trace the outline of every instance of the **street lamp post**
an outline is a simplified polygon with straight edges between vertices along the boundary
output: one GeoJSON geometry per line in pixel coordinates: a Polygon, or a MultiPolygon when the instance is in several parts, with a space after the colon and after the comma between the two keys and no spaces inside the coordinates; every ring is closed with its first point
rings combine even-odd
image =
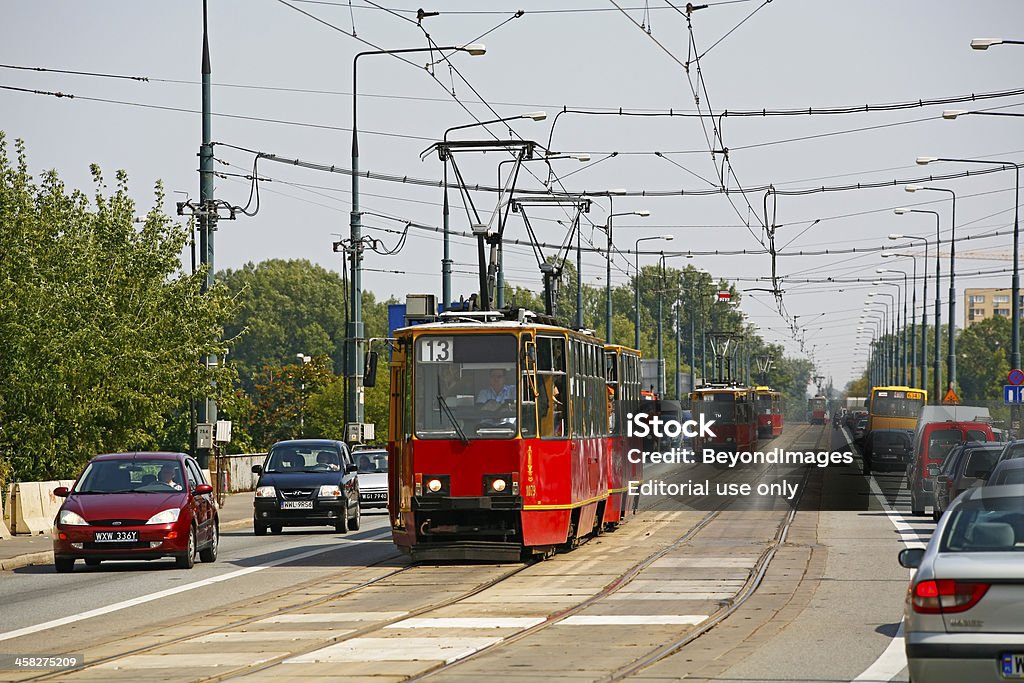
{"type": "Polygon", "coordinates": [[[640,292],[639,247],[639,243],[643,241],[654,240],[660,240],[671,241],[674,236],[667,234],[665,235],[651,236],[638,238],[635,242],[634,252],[635,256],[636,281],[634,286],[635,292],[635,315],[634,319],[635,327],[634,341],[636,350],[640,350],[640,292]]]}
{"type": "MultiPolygon", "coordinates": [[[[651,216],[649,210],[638,210],[629,212],[609,213],[606,221],[605,228],[607,239],[606,262],[606,320],[605,333],[606,343],[613,343],[612,334],[612,293],[611,266],[613,242],[612,237],[612,219],[617,216],[632,215],[643,217],[651,216]]],[[[625,194],[625,190],[608,190],[610,209],[613,195],[625,194]]]]}
{"type": "MultiPolygon", "coordinates": [[[[935,187],[922,187],[908,184],[904,189],[908,192],[914,192],[920,190],[946,192],[950,194],[952,199],[950,247],[950,261],[948,313],[949,319],[947,331],[947,369],[948,389],[955,392],[956,382],[955,330],[956,326],[955,312],[956,304],[955,281],[955,218],[956,194],[952,189],[935,187]]],[[[918,157],[917,162],[922,165],[929,163],[929,157],[918,157]]]]}
{"type": "Polygon", "coordinates": [[[868,295],[870,299],[876,296],[885,296],[890,298],[892,302],[875,301],[868,304],[880,305],[885,307],[883,329],[883,338],[885,337],[884,330],[889,330],[888,339],[886,346],[887,366],[886,381],[891,384],[895,384],[896,368],[896,357],[894,340],[895,336],[893,324],[891,321],[895,318],[895,313],[890,319],[890,311],[895,311],[896,301],[895,295],[885,292],[872,292],[868,295]]]}
{"type": "Polygon", "coordinates": [[[897,296],[895,307],[895,327],[900,330],[900,334],[896,337],[897,359],[897,373],[896,380],[906,386],[907,380],[907,355],[906,332],[907,321],[906,316],[906,272],[897,270],[877,269],[877,272],[898,272],[904,275],[904,290],[900,290],[898,283],[892,283],[880,280],[874,282],[873,285],[887,285],[896,287],[897,296]],[[901,325],[900,310],[901,305],[903,310],[901,325]]]}
{"type": "MultiPolygon", "coordinates": [[[[917,347],[916,334],[917,322],[916,299],[916,256],[912,254],[890,253],[881,253],[882,258],[895,257],[909,258],[913,259],[913,273],[912,275],[913,285],[911,289],[912,300],[911,307],[911,346],[909,370],[907,374],[908,386],[913,384],[917,360],[917,347]]],[[[906,289],[906,274],[904,271],[905,285],[906,289]]],[[[904,296],[904,302],[906,305],[906,296],[904,296]]],[[[927,279],[926,273],[924,278],[927,279]]],[[[923,383],[919,386],[923,387],[923,383]]],[[[906,325],[906,318],[904,322],[906,325]]]]}
{"type": "MultiPolygon", "coordinates": [[[[936,211],[898,208],[893,211],[898,215],[904,215],[908,213],[930,213],[936,217],[936,264],[935,268],[936,292],[934,304],[935,318],[933,366],[933,403],[937,405],[942,401],[939,395],[941,391],[941,374],[939,357],[940,353],[940,337],[941,319],[940,296],[939,292],[941,263],[940,258],[940,222],[939,215],[936,211]]],[[[925,328],[923,347],[923,358],[927,358],[927,332],[925,328]]],[[[907,239],[918,239],[926,242],[926,258],[927,256],[928,240],[920,237],[906,236],[907,239]]],[[[924,305],[927,306],[927,289],[925,295],[924,305]]],[[[926,312],[923,325],[927,325],[926,312]]]]}
{"type": "Polygon", "coordinates": [[[311,356],[299,352],[296,357],[301,361],[302,365],[300,369],[301,376],[300,381],[300,393],[299,416],[300,420],[299,429],[299,438],[302,438],[304,434],[304,415],[305,393],[305,365],[309,364],[312,360],[311,356]]]}
{"type": "MultiPolygon", "coordinates": [[[[1019,368],[1021,360],[1020,353],[1020,298],[1019,275],[1019,191],[1020,187],[1019,174],[1021,164],[1015,162],[994,160],[921,157],[916,161],[920,164],[926,164],[933,161],[988,164],[1007,166],[1013,166],[1015,170],[1014,227],[1013,234],[1013,266],[1011,286],[1011,352],[1010,363],[1011,369],[1019,368]]],[[[1021,45],[1022,41],[983,39],[991,44],[1008,43],[1021,45]]],[[[987,49],[987,46],[975,49],[987,49]]],[[[972,41],[973,48],[976,41],[972,41]]],[[[953,251],[951,245],[951,258],[953,251]]]]}
{"type": "Polygon", "coordinates": [[[350,239],[352,250],[350,268],[351,277],[350,308],[350,318],[347,331],[346,358],[346,374],[349,378],[346,400],[346,413],[348,422],[361,424],[363,420],[363,407],[360,368],[361,367],[360,344],[363,334],[361,298],[361,216],[359,202],[359,162],[357,110],[357,68],[360,57],[387,54],[391,55],[424,52],[462,51],[474,56],[485,54],[486,48],[479,44],[469,44],[462,46],[428,47],[365,51],[354,55],[352,71],[352,125],[350,239]]]}

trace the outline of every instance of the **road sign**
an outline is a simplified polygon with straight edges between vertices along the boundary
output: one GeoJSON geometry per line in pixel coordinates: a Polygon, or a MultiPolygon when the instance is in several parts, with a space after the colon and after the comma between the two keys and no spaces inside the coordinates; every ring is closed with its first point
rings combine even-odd
{"type": "Polygon", "coordinates": [[[942,401],[943,404],[959,404],[960,400],[958,396],[955,392],[952,386],[946,393],[943,398],[942,401]]]}
{"type": "Polygon", "coordinates": [[[1008,384],[1018,386],[1024,383],[1024,371],[1018,369],[1014,369],[1009,372],[1007,378],[1008,384]]]}
{"type": "Polygon", "coordinates": [[[1014,385],[1004,385],[1004,403],[1013,405],[1024,403],[1024,386],[1014,385]]]}
{"type": "Polygon", "coordinates": [[[731,300],[731,292],[723,290],[717,292],[717,300],[721,302],[727,302],[731,300]]]}

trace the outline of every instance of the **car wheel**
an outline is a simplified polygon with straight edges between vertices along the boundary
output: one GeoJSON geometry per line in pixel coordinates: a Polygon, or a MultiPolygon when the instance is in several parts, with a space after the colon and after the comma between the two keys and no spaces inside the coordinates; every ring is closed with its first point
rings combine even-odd
{"type": "Polygon", "coordinates": [[[176,566],[180,569],[189,569],[194,568],[196,551],[196,533],[194,527],[190,527],[188,545],[186,553],[175,558],[176,560],[176,566]]]}
{"type": "Polygon", "coordinates": [[[219,528],[217,523],[215,520],[212,530],[212,537],[210,545],[206,548],[200,551],[200,559],[205,563],[210,563],[216,561],[218,552],[219,540],[219,528]]]}
{"type": "Polygon", "coordinates": [[[349,529],[347,510],[342,510],[339,517],[336,518],[335,523],[335,529],[338,533],[343,534],[347,533],[349,529]]]}
{"type": "Polygon", "coordinates": [[[259,536],[263,536],[267,534],[268,529],[267,525],[257,522],[254,519],[253,528],[254,535],[259,536]]]}
{"type": "Polygon", "coordinates": [[[283,526],[280,524],[270,524],[270,529],[273,534],[281,534],[283,530],[283,526]]]}
{"type": "Polygon", "coordinates": [[[356,531],[360,530],[361,514],[361,508],[357,503],[355,506],[355,511],[354,516],[349,519],[349,523],[348,525],[351,530],[356,531]]]}
{"type": "Polygon", "coordinates": [[[55,569],[57,573],[68,573],[73,571],[75,560],[72,558],[55,558],[54,563],[55,569]]]}
{"type": "Polygon", "coordinates": [[[101,560],[97,558],[86,558],[84,561],[86,566],[93,567],[99,566],[101,564],[101,560]]]}
{"type": "Polygon", "coordinates": [[[924,506],[919,503],[917,497],[914,492],[913,487],[911,490],[911,511],[912,515],[919,516],[925,515],[924,506]]]}

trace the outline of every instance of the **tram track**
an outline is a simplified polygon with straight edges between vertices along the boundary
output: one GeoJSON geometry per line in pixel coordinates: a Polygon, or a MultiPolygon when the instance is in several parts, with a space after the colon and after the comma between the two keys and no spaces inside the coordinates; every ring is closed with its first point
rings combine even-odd
{"type": "MultiPolygon", "coordinates": [[[[672,655],[710,631],[742,607],[760,586],[777,552],[785,543],[799,507],[798,499],[777,527],[771,543],[760,555],[746,582],[737,595],[705,620],[671,642],[648,653],[599,680],[609,683],[620,681],[672,655]]],[[[532,636],[559,623],[617,592],[660,558],[692,540],[722,513],[722,509],[710,512],[668,547],[652,554],[620,575],[596,594],[572,607],[551,615],[543,622],[508,636],[496,643],[455,661],[443,663],[406,679],[411,682],[424,680],[453,670],[476,658],[509,646],[532,636]]],[[[814,426],[805,424],[792,440],[797,443],[814,426]]],[[[816,441],[814,448],[819,448],[828,435],[823,431],[816,441]]],[[[806,469],[800,487],[801,493],[812,470],[806,469]]]]}

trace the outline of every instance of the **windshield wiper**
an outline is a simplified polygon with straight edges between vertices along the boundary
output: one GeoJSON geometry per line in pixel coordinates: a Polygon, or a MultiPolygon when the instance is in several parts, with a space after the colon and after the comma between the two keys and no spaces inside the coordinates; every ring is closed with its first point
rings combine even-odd
{"type": "Polygon", "coordinates": [[[440,390],[440,386],[439,385],[437,396],[438,401],[443,411],[448,418],[455,430],[461,443],[468,446],[469,440],[452,412],[440,390]]]}

